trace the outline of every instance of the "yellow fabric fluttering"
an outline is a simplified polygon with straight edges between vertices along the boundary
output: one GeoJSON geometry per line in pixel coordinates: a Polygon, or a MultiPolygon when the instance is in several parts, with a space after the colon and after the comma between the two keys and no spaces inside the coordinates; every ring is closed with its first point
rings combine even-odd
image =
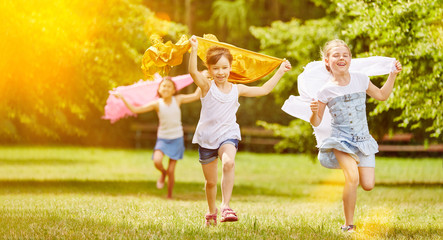
{"type": "Polygon", "coordinates": [[[156,72],[163,76],[168,75],[171,67],[182,64],[183,56],[190,48],[190,44],[189,41],[185,35],[182,36],[178,42],[174,44],[170,41],[164,43],[159,35],[152,35],[150,39],[152,43],[152,46],[148,48],[145,52],[143,56],[142,63],[142,70],[147,78],[152,81],[156,72]]]}
{"type": "MultiPolygon", "coordinates": [[[[206,64],[206,54],[208,49],[213,46],[219,46],[229,49],[233,56],[232,69],[229,77],[229,81],[235,83],[249,83],[260,79],[270,73],[281,64],[284,60],[240,48],[227,43],[219,42],[215,36],[211,34],[205,34],[203,38],[197,36],[198,44],[198,48],[197,53],[200,59],[206,64]]],[[[143,57],[143,64],[142,68],[146,76],[152,75],[156,72],[160,72],[167,74],[171,66],[182,64],[183,54],[190,49],[190,44],[188,39],[183,35],[180,40],[175,45],[170,42],[162,43],[159,39],[153,41],[153,45],[146,51],[143,57]]]]}
{"type": "Polygon", "coordinates": [[[230,44],[219,42],[215,36],[211,34],[205,34],[203,38],[197,37],[198,43],[198,50],[197,50],[199,58],[206,64],[206,54],[208,49],[213,46],[228,48],[233,56],[232,69],[229,77],[229,81],[235,83],[248,83],[256,81],[262,78],[270,73],[281,64],[285,60],[240,48],[230,44]]]}

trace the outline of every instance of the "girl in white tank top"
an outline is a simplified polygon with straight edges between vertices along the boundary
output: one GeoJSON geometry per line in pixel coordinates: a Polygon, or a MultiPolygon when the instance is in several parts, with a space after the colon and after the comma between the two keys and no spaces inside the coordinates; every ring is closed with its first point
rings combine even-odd
{"type": "Polygon", "coordinates": [[[232,193],[234,182],[234,177],[235,157],[237,150],[238,141],[241,140],[239,125],[236,122],[236,113],[239,107],[238,96],[254,97],[266,95],[270,92],[285,73],[291,69],[291,64],[287,61],[283,62],[273,77],[260,87],[251,87],[241,84],[233,84],[227,81],[231,70],[231,65],[233,58],[228,49],[220,47],[212,47],[207,51],[206,60],[209,75],[212,77],[213,81],[209,81],[204,75],[197,70],[197,54],[198,42],[196,37],[192,35],[190,42],[192,46],[189,63],[189,71],[195,83],[199,86],[202,91],[202,106],[200,119],[192,142],[199,144],[199,151],[200,161],[204,173],[206,186],[206,196],[209,208],[208,212],[205,216],[205,221],[206,225],[213,225],[217,224],[217,211],[216,204],[217,182],[217,158],[221,159],[223,168],[222,175],[222,185],[221,222],[234,221],[238,220],[236,212],[231,209],[229,205],[232,193]]]}
{"type": "Polygon", "coordinates": [[[240,130],[239,126],[236,122],[236,113],[240,104],[238,101],[238,86],[233,84],[230,92],[226,94],[220,91],[214,81],[212,81],[211,86],[205,97],[201,98],[202,106],[199,123],[198,124],[194,135],[193,142],[199,144],[199,146],[210,149],[217,149],[224,140],[229,139],[236,139],[241,140],[240,130]]]}
{"type": "Polygon", "coordinates": [[[175,83],[168,77],[163,79],[159,86],[158,93],[160,98],[145,105],[138,107],[134,106],[126,101],[120,93],[113,94],[117,97],[123,100],[126,106],[134,113],[143,113],[155,110],[157,113],[159,120],[159,125],[157,133],[157,141],[154,148],[153,159],[155,167],[162,173],[157,182],[157,188],[163,188],[166,176],[169,178],[168,185],[168,198],[172,198],[172,192],[175,180],[175,167],[177,160],[182,159],[184,151],[183,128],[182,129],[180,104],[187,103],[197,100],[200,96],[200,91],[199,87],[193,94],[182,94],[174,96],[176,90],[175,83]],[[169,164],[167,169],[164,168],[162,162],[164,154],[169,157],[169,164]]]}
{"type": "Polygon", "coordinates": [[[159,120],[159,125],[157,133],[157,138],[168,139],[175,139],[183,136],[183,131],[181,119],[181,113],[179,105],[178,105],[175,97],[172,97],[170,104],[168,105],[163,98],[158,99],[158,106],[159,108],[157,113],[159,120]]]}

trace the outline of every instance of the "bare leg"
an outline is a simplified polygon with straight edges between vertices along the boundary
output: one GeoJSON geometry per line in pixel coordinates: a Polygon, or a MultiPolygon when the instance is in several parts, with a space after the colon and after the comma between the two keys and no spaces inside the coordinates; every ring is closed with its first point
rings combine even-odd
{"type": "Polygon", "coordinates": [[[167,173],[163,166],[162,161],[164,155],[162,151],[158,150],[155,150],[153,155],[153,159],[155,167],[161,172],[161,176],[159,178],[157,182],[157,188],[163,188],[164,183],[167,173]]]}
{"type": "Polygon", "coordinates": [[[219,156],[221,157],[223,169],[221,182],[222,200],[221,208],[229,208],[229,204],[231,199],[234,183],[235,173],[235,156],[237,151],[234,145],[230,144],[225,144],[220,147],[219,152],[219,156]]]}
{"type": "Polygon", "coordinates": [[[360,184],[362,188],[366,191],[370,191],[374,188],[375,184],[375,172],[373,167],[359,167],[358,170],[359,170],[360,180],[360,184]]]}
{"type": "Polygon", "coordinates": [[[209,209],[209,213],[212,214],[216,213],[216,206],[217,184],[217,166],[218,160],[216,159],[210,163],[206,164],[202,164],[202,167],[205,178],[205,191],[209,209]]]}
{"type": "Polygon", "coordinates": [[[172,194],[175,181],[175,168],[177,161],[177,160],[170,159],[169,161],[169,165],[167,170],[168,182],[168,194],[167,198],[172,199],[172,194]]]}
{"type": "Polygon", "coordinates": [[[353,225],[353,220],[356,202],[357,194],[357,189],[359,182],[359,174],[357,164],[355,160],[349,154],[333,149],[334,153],[338,161],[338,162],[342,169],[345,177],[345,184],[343,194],[343,201],[345,220],[345,226],[353,225]]]}

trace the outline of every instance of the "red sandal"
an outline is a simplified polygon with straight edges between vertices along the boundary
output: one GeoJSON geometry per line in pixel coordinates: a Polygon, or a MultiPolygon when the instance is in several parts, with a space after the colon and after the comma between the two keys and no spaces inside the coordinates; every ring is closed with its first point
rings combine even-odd
{"type": "Polygon", "coordinates": [[[342,227],[341,225],[341,229],[343,232],[354,233],[356,230],[356,226],[354,225],[349,225],[347,226],[343,225],[342,227]]]}
{"type": "Polygon", "coordinates": [[[216,208],[216,212],[213,214],[207,213],[205,216],[205,225],[209,227],[209,226],[213,225],[216,226],[217,224],[217,214],[218,210],[216,208]]]}
{"type": "Polygon", "coordinates": [[[221,221],[219,222],[233,222],[238,221],[238,218],[236,212],[235,212],[230,208],[224,208],[223,210],[222,208],[221,221]]]}

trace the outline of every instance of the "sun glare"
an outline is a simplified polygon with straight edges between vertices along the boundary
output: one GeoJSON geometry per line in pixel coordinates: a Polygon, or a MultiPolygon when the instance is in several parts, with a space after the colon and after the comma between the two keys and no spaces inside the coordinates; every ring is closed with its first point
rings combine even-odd
{"type": "Polygon", "coordinates": [[[78,47],[89,39],[89,30],[92,23],[90,17],[84,12],[84,8],[88,7],[86,13],[94,9],[91,2],[87,6],[83,3],[66,0],[56,0],[54,1],[10,1],[1,10],[8,21],[2,21],[0,25],[4,30],[2,38],[2,62],[1,67],[3,72],[9,72],[11,76],[21,75],[20,72],[26,69],[27,73],[40,76],[42,80],[48,81],[52,80],[60,81],[63,79],[43,78],[47,76],[59,75],[62,70],[54,66],[61,66],[68,65],[72,58],[79,57],[78,47]]]}
{"type": "Polygon", "coordinates": [[[7,21],[1,21],[0,26],[2,30],[0,34],[1,47],[0,70],[5,76],[0,81],[0,90],[4,95],[4,100],[19,111],[32,112],[31,108],[35,108],[39,113],[49,116],[52,108],[61,104],[57,101],[50,100],[76,93],[72,89],[75,79],[75,64],[82,58],[84,46],[92,36],[93,24],[102,3],[81,1],[61,0],[26,1],[21,0],[17,1],[8,1],[4,3],[0,10],[7,21]],[[54,105],[49,107],[48,102],[54,105]]]}

